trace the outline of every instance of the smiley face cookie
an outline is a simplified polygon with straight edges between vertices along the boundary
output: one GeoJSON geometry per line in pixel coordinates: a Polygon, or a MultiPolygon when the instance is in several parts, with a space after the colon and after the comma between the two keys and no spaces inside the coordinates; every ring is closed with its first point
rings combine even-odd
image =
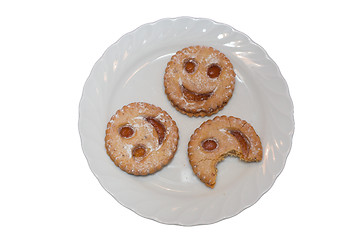
{"type": "Polygon", "coordinates": [[[174,107],[180,112],[189,116],[201,117],[208,116],[216,113],[224,107],[232,96],[235,84],[235,74],[230,60],[221,52],[211,47],[201,46],[194,46],[185,48],[175,54],[168,63],[165,71],[164,80],[165,92],[174,107]]]}
{"type": "Polygon", "coordinates": [[[221,116],[205,122],[198,128],[194,132],[188,144],[188,157],[194,173],[196,174],[201,181],[205,183],[208,187],[213,188],[216,182],[217,170],[216,165],[226,157],[229,156],[235,156],[246,162],[256,162],[262,160],[262,145],[259,137],[252,126],[244,120],[235,117],[221,116]]]}
{"type": "Polygon", "coordinates": [[[105,145],[107,153],[115,164],[127,173],[135,175],[146,175],[154,173],[158,171],[168,164],[173,157],[177,149],[179,135],[177,126],[168,113],[157,107],[151,104],[140,102],[136,102],[125,106],[114,114],[107,125],[105,141],[105,145]]]}

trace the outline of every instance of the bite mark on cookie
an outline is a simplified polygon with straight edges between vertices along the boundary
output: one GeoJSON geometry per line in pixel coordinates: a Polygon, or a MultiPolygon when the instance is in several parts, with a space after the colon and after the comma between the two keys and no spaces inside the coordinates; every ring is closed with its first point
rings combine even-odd
{"type": "Polygon", "coordinates": [[[196,129],[190,139],[188,146],[188,154],[190,163],[196,176],[209,187],[212,188],[215,186],[217,173],[217,164],[222,161],[228,156],[234,156],[246,162],[257,162],[262,160],[262,147],[260,139],[251,125],[244,120],[234,117],[223,116],[219,117],[216,117],[201,124],[199,128],[196,129]]]}

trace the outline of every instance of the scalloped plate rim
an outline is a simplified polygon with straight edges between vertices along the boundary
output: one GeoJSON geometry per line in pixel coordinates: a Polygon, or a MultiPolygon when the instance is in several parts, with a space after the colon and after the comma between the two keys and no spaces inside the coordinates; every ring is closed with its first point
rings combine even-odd
{"type": "Polygon", "coordinates": [[[94,64],[84,84],[78,107],[78,130],[80,138],[81,147],[90,169],[102,187],[118,202],[123,206],[140,216],[150,220],[165,224],[187,226],[204,225],[213,224],[235,216],[239,214],[246,209],[252,206],[260,200],[264,194],[270,190],[284,169],[288,157],[292,147],[292,141],[295,129],[294,111],[294,107],[287,83],[281,73],[280,69],[276,63],[268,54],[264,48],[252,40],[249,36],[227,24],[215,21],[208,18],[199,18],[187,16],[180,16],[182,17],[164,18],[143,24],[131,31],[123,35],[106,49],[99,59],[94,64]],[[164,21],[176,21],[181,19],[185,19],[194,21],[203,20],[208,21],[219,26],[224,26],[231,29],[234,32],[240,33],[248,39],[250,44],[254,45],[264,53],[268,61],[276,67],[279,76],[286,88],[285,94],[290,102],[291,110],[288,114],[292,124],[292,128],[288,135],[289,143],[289,147],[285,153],[283,164],[274,177],[272,182],[267,189],[263,189],[263,190],[254,202],[243,206],[241,210],[234,213],[223,216],[215,220],[211,220],[206,222],[194,223],[189,224],[185,222],[179,221],[170,222],[164,221],[157,217],[151,216],[147,216],[138,212],[134,206],[128,206],[123,203],[104,185],[104,181],[99,176],[90,165],[89,157],[84,148],[84,140],[82,136],[81,127],[82,122],[81,113],[81,107],[84,103],[85,93],[87,84],[89,84],[90,78],[93,74],[97,65],[106,55],[112,48],[114,46],[127,36],[135,34],[144,27],[153,26],[164,21]]]}

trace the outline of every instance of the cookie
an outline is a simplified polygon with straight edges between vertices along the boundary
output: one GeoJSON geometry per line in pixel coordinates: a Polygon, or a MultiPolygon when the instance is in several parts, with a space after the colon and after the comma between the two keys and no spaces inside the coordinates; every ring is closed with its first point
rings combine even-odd
{"type": "Polygon", "coordinates": [[[211,47],[201,46],[192,46],[183,49],[175,54],[168,63],[165,71],[164,78],[165,93],[172,104],[178,111],[191,117],[200,117],[209,116],[216,113],[224,107],[232,96],[235,84],[235,74],[233,66],[228,58],[221,52],[211,47]]]}
{"type": "Polygon", "coordinates": [[[188,144],[188,153],[189,161],[192,167],[193,171],[201,181],[205,183],[208,187],[213,188],[216,182],[217,170],[216,165],[226,157],[229,156],[235,156],[246,162],[257,162],[262,160],[262,145],[259,137],[252,126],[247,122],[238,118],[230,116],[218,116],[201,124],[201,126],[195,130],[188,144]]]}
{"type": "Polygon", "coordinates": [[[179,138],[177,125],[172,119],[169,114],[160,108],[148,103],[140,102],[135,102],[125,106],[113,115],[107,125],[105,140],[105,145],[107,153],[115,164],[121,169],[129,174],[138,175],[146,175],[154,173],[158,171],[168,164],[173,157],[177,149],[178,139],[179,138]]]}

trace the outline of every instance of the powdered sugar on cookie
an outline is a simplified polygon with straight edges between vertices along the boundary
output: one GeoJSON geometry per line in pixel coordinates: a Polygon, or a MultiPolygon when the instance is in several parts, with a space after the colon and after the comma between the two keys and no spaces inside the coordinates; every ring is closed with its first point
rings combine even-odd
{"type": "Polygon", "coordinates": [[[165,91],[170,101],[177,110],[189,116],[208,116],[217,112],[223,108],[231,97],[234,89],[235,81],[235,73],[232,65],[229,59],[222,53],[210,47],[200,46],[189,47],[177,52],[168,63],[165,71],[164,80],[165,91]]]}
{"type": "Polygon", "coordinates": [[[251,125],[244,120],[234,117],[221,116],[205,122],[198,128],[194,132],[188,144],[188,152],[189,160],[195,174],[208,186],[212,188],[215,186],[217,171],[216,164],[221,161],[227,156],[236,156],[246,162],[256,162],[262,160],[262,147],[260,139],[251,125]]]}
{"type": "Polygon", "coordinates": [[[106,132],[105,143],[106,149],[108,154],[115,164],[128,173],[135,175],[145,175],[153,173],[159,170],[171,160],[176,152],[178,140],[178,129],[175,123],[167,113],[158,107],[147,103],[140,102],[128,104],[118,111],[112,117],[108,124],[106,132]]]}

